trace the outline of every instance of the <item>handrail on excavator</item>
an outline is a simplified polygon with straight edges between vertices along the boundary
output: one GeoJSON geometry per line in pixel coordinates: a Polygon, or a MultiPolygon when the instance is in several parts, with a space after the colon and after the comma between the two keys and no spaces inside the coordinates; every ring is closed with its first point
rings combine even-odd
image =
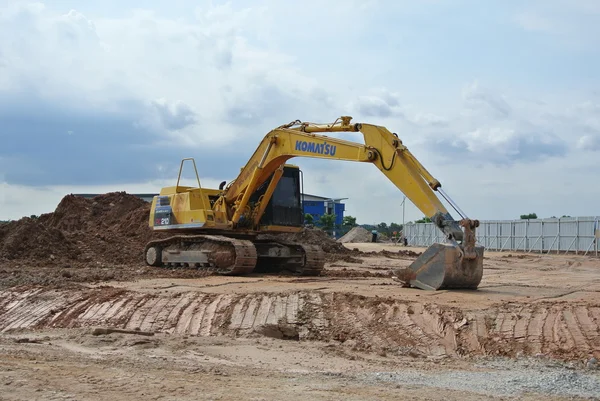
{"type": "MultiPolygon", "coordinates": [[[[176,187],[176,191],[178,191],[180,181],[184,163],[186,161],[191,161],[193,165],[194,171],[197,179],[198,187],[198,188],[202,188],[198,172],[195,161],[195,159],[190,157],[191,158],[183,158],[181,161],[177,180],[176,187]]],[[[203,208],[207,209],[204,197],[200,198],[202,199],[203,208]]]]}

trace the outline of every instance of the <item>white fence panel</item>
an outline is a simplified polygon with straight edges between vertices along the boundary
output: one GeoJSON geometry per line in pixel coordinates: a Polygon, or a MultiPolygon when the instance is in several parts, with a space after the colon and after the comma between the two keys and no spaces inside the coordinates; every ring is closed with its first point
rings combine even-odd
{"type": "MultiPolygon", "coordinates": [[[[587,254],[591,252],[597,252],[597,246],[594,231],[600,229],[597,216],[586,216],[584,217],[572,217],[522,220],[499,220],[481,221],[476,233],[477,242],[489,250],[502,251],[514,251],[556,253],[574,252],[587,254]]],[[[435,242],[442,242],[444,237],[441,231],[432,223],[408,223],[405,228],[405,232],[409,245],[418,246],[429,246],[435,242]]]]}

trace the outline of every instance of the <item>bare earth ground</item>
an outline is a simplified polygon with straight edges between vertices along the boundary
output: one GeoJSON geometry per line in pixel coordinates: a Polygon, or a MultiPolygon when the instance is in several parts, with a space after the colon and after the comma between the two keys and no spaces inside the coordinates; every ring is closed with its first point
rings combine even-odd
{"type": "Polygon", "coordinates": [[[389,277],[389,267],[408,266],[414,258],[396,253],[405,247],[376,244],[345,244],[363,251],[392,251],[327,263],[325,276],[308,278],[279,275],[236,277],[198,277],[191,273],[152,270],[142,265],[61,266],[56,264],[40,267],[22,262],[0,265],[0,400],[48,399],[279,400],[447,399],[600,399],[600,371],[592,358],[600,359],[600,260],[591,256],[486,253],[484,278],[478,291],[427,291],[403,288],[389,277]],[[95,327],[126,329],[135,333],[93,334],[95,327]]]}

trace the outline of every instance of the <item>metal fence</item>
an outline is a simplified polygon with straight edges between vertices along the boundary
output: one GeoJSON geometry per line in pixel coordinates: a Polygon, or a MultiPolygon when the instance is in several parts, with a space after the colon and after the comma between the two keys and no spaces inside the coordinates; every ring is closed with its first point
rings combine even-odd
{"type": "MultiPolygon", "coordinates": [[[[599,217],[574,217],[539,219],[518,220],[480,221],[480,225],[476,232],[477,242],[489,250],[502,251],[517,251],[547,253],[566,253],[570,252],[587,254],[591,252],[598,253],[598,245],[596,240],[600,235],[599,217]]],[[[406,223],[405,234],[409,245],[426,247],[435,242],[443,242],[444,237],[441,231],[432,223],[406,223]]]]}

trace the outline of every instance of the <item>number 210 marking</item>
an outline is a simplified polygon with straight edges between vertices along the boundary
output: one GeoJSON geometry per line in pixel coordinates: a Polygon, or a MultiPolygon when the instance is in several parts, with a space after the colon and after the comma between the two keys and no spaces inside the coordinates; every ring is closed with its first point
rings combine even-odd
{"type": "Polygon", "coordinates": [[[170,219],[167,217],[162,217],[158,219],[157,218],[155,224],[158,226],[167,226],[171,223],[171,219],[170,219]]]}

